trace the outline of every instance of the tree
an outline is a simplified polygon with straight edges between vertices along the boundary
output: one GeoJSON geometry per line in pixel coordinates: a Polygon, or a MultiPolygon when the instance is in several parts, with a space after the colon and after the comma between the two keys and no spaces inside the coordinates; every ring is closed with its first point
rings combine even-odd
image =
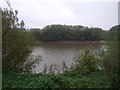
{"type": "MultiPolygon", "coordinates": [[[[96,41],[102,40],[101,33],[102,33],[102,29],[100,28],[90,28],[79,25],[75,26],[61,25],[57,24],[59,25],[48,25],[41,30],[40,32],[35,32],[38,33],[33,35],[36,39],[37,40],[48,41],[52,41],[67,40],[78,40],[83,41],[87,40],[89,41],[93,41],[98,40],[96,41]]],[[[34,31],[33,33],[35,33],[34,31]]]]}
{"type": "Polygon", "coordinates": [[[24,21],[22,20],[20,24],[20,29],[23,30],[24,29],[24,25],[25,25],[24,21]]]}
{"type": "Polygon", "coordinates": [[[12,10],[11,10],[6,9],[2,10],[2,47],[3,45],[2,49],[2,53],[3,67],[3,72],[6,68],[6,66],[8,66],[15,69],[15,68],[19,68],[23,69],[24,68],[20,66],[23,65],[26,60],[26,59],[31,51],[30,48],[31,48],[32,40],[30,36],[27,32],[22,31],[19,27],[20,27],[22,26],[18,23],[18,19],[17,16],[18,12],[17,11],[13,12],[12,10]]]}
{"type": "Polygon", "coordinates": [[[119,58],[120,58],[119,54],[118,45],[120,39],[119,35],[120,37],[119,28],[120,30],[120,25],[117,25],[111,28],[109,33],[108,40],[109,49],[108,49],[106,57],[104,63],[105,63],[104,67],[105,66],[106,73],[108,77],[109,81],[110,79],[111,85],[113,88],[117,88],[120,87],[119,83],[120,79],[120,76],[118,75],[120,75],[118,71],[119,70],[119,66],[117,65],[120,65],[119,58]]]}

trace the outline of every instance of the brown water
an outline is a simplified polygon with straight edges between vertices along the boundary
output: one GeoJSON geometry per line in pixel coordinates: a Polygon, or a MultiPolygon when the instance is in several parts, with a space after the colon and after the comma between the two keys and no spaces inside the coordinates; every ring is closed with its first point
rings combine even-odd
{"type": "Polygon", "coordinates": [[[68,67],[70,67],[74,61],[73,58],[76,55],[86,48],[91,48],[89,49],[96,50],[105,49],[105,43],[102,41],[103,42],[99,41],[91,41],[93,42],[86,41],[82,42],[78,41],[63,41],[61,42],[39,42],[39,44],[34,47],[32,51],[32,55],[34,56],[38,56],[41,55],[43,60],[41,61],[38,62],[40,63],[36,63],[36,67],[33,69],[33,73],[39,73],[44,71],[46,67],[47,72],[49,72],[50,67],[52,64],[55,68],[55,65],[58,69],[59,67],[59,70],[55,70],[60,72],[62,71],[63,63],[64,61],[68,67]]]}

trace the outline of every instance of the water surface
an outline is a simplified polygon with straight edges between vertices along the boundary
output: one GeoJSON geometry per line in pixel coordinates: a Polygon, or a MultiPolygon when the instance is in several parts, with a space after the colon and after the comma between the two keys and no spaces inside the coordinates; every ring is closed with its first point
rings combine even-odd
{"type": "Polygon", "coordinates": [[[38,44],[33,48],[32,53],[33,56],[37,56],[41,55],[43,60],[36,64],[36,66],[33,70],[34,73],[39,73],[44,71],[46,67],[47,72],[49,72],[50,67],[52,64],[55,68],[56,65],[57,69],[59,66],[59,70],[61,73],[63,66],[63,62],[65,62],[68,67],[70,67],[74,61],[73,58],[76,55],[86,48],[91,48],[89,49],[95,50],[104,49],[105,47],[105,43],[100,41],[91,41],[93,42],[87,41],[82,41],[84,42],[76,41],[64,41],[60,42],[39,42],[39,44],[38,44]]]}

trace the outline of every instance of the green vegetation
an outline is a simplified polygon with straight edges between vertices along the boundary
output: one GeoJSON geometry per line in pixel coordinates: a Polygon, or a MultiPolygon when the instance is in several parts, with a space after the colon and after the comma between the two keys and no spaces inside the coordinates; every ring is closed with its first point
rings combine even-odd
{"type": "Polygon", "coordinates": [[[5,74],[3,74],[3,88],[108,88],[109,86],[109,82],[104,74],[104,72],[100,71],[102,72],[94,72],[85,76],[84,76],[80,78],[73,76],[75,77],[65,75],[63,74],[55,74],[51,73],[45,74],[32,74],[28,73],[24,74],[19,73],[9,72],[5,74]]]}
{"type": "Polygon", "coordinates": [[[2,42],[3,47],[2,51],[3,59],[2,57],[3,69],[3,88],[107,88],[109,87],[116,88],[120,87],[119,85],[118,66],[119,65],[118,58],[118,41],[119,39],[117,35],[118,35],[118,28],[119,26],[112,27],[109,32],[102,32],[102,29],[98,28],[89,28],[81,26],[75,26],[57,25],[53,25],[47,26],[40,31],[36,30],[32,30],[29,32],[25,30],[24,26],[24,22],[18,23],[18,19],[17,16],[18,12],[17,11],[13,12],[12,10],[4,9],[6,10],[2,10],[2,26],[3,33],[2,31],[2,36],[3,44],[2,42]],[[102,60],[103,66],[101,71],[97,66],[98,66],[101,60],[101,59],[92,54],[89,50],[85,51],[82,53],[77,57],[75,57],[76,65],[72,66],[70,70],[64,71],[64,73],[60,74],[49,73],[47,74],[39,74],[23,73],[25,68],[30,69],[30,67],[34,64],[35,60],[29,61],[28,56],[30,54],[33,41],[31,35],[37,40],[49,41],[64,40],[91,40],[89,41],[98,40],[102,40],[108,38],[109,43],[108,41],[109,48],[104,55],[105,56],[102,60]],[[27,62],[27,64],[24,63],[27,62]]]}
{"type": "Polygon", "coordinates": [[[79,55],[75,60],[76,60],[76,64],[70,69],[72,70],[68,70],[61,74],[57,74],[51,73],[44,74],[40,73],[41,74],[36,74],[24,73],[26,74],[12,72],[8,70],[7,69],[6,73],[3,73],[3,88],[9,88],[7,87],[14,88],[109,88],[110,86],[110,84],[103,70],[101,70],[97,69],[97,67],[98,61],[96,57],[91,54],[90,53],[88,49],[81,54],[82,55],[82,59],[79,55]]]}
{"type": "Polygon", "coordinates": [[[100,71],[99,70],[99,68],[97,67],[99,63],[99,58],[98,60],[97,56],[91,54],[89,50],[86,50],[82,52],[81,51],[80,55],[76,56],[74,60],[75,60],[75,66],[74,64],[71,68],[71,70],[67,71],[69,74],[70,75],[78,77],[85,76],[83,75],[90,74],[92,72],[100,71]]]}
{"type": "Polygon", "coordinates": [[[35,39],[35,40],[42,41],[53,41],[68,40],[72,40],[87,41],[94,41],[105,40],[108,33],[105,31],[104,31],[100,28],[91,28],[85,27],[80,25],[76,26],[60,25],[49,25],[45,27],[41,30],[39,30],[31,29],[30,31],[32,35],[35,39]]]}
{"type": "Polygon", "coordinates": [[[120,53],[118,45],[120,39],[119,35],[120,37],[119,28],[120,30],[120,25],[115,25],[117,26],[112,27],[110,30],[108,38],[108,42],[109,48],[105,55],[104,63],[104,67],[108,78],[111,83],[111,87],[120,87],[119,80],[120,82],[120,75],[118,69],[119,71],[119,67],[120,63],[119,60],[120,56],[119,53],[120,53]]]}
{"type": "Polygon", "coordinates": [[[23,69],[23,65],[26,61],[27,58],[31,51],[31,49],[30,51],[33,41],[31,37],[28,32],[25,31],[24,27],[24,23],[22,20],[21,23],[18,23],[18,19],[17,16],[18,12],[17,11],[13,12],[12,10],[5,9],[3,10],[2,11],[2,47],[3,45],[2,50],[2,56],[3,70],[3,72],[6,67],[6,65],[7,65],[14,69],[14,68],[18,68],[20,69],[16,71],[22,71],[23,69]]]}

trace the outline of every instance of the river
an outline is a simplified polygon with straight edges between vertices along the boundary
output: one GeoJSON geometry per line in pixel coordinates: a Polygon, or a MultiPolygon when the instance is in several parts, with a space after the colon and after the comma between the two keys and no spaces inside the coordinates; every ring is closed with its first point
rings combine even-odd
{"type": "Polygon", "coordinates": [[[61,41],[57,42],[39,42],[32,50],[32,51],[31,55],[34,56],[42,56],[42,61],[37,61],[40,62],[35,64],[36,67],[32,70],[34,74],[35,73],[39,73],[42,72],[46,70],[46,72],[49,72],[50,70],[50,66],[53,70],[54,68],[54,71],[59,72],[57,71],[62,72],[63,66],[64,65],[65,65],[69,68],[74,62],[73,57],[76,57],[74,56],[81,52],[81,50],[83,50],[87,48],[90,48],[92,50],[96,50],[105,49],[105,45],[106,46],[104,41],[61,41]]]}

